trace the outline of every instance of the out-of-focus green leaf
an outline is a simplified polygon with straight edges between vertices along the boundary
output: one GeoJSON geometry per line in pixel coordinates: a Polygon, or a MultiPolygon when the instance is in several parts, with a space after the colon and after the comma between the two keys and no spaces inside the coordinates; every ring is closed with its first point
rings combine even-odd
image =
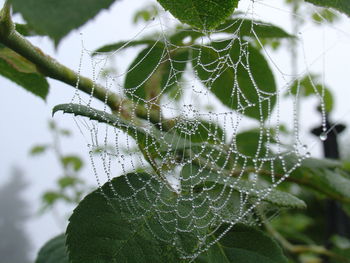
{"type": "MultiPolygon", "coordinates": [[[[198,263],[214,263],[218,262],[223,263],[286,263],[289,261],[285,257],[281,248],[276,241],[263,232],[253,227],[240,224],[236,224],[232,229],[207,251],[201,254],[195,262],[198,263]]],[[[213,239],[217,238],[215,235],[213,239]]]]}
{"type": "Polygon", "coordinates": [[[223,33],[223,32],[232,34],[236,34],[241,37],[249,37],[262,39],[267,38],[292,38],[293,36],[288,33],[283,29],[279,27],[272,24],[260,21],[247,19],[243,18],[237,18],[233,19],[228,19],[221,25],[216,29],[218,33],[223,33]]]}
{"type": "Polygon", "coordinates": [[[340,17],[334,12],[328,9],[321,9],[323,10],[316,11],[316,12],[312,14],[312,18],[314,21],[316,25],[321,25],[325,22],[329,23],[333,23],[340,19],[340,17]]]}
{"type": "Polygon", "coordinates": [[[237,150],[242,154],[252,157],[262,157],[267,155],[265,154],[268,154],[266,146],[267,143],[271,143],[271,144],[276,142],[272,136],[273,131],[269,131],[270,135],[271,136],[267,136],[267,130],[251,129],[253,130],[248,130],[237,134],[235,138],[237,147],[237,150]],[[260,149],[259,153],[258,149],[260,149]]]}
{"type": "Polygon", "coordinates": [[[204,85],[226,106],[243,114],[261,121],[265,120],[269,115],[275,105],[276,97],[275,99],[276,86],[273,74],[266,60],[258,50],[246,42],[242,43],[237,40],[229,41],[214,42],[211,47],[205,47],[197,46],[193,53],[193,69],[198,75],[204,85]]]}
{"type": "Polygon", "coordinates": [[[168,52],[165,46],[160,43],[156,45],[147,47],[146,49],[142,50],[130,66],[126,78],[124,87],[128,96],[132,98],[140,99],[142,100],[155,102],[159,101],[162,94],[167,92],[175,85],[177,85],[182,76],[182,74],[186,66],[189,54],[188,50],[186,48],[178,49],[168,52]]]}
{"type": "Polygon", "coordinates": [[[317,96],[320,100],[322,99],[325,104],[325,108],[327,112],[331,112],[332,111],[334,102],[333,101],[333,96],[329,89],[321,84],[319,79],[318,76],[314,75],[308,75],[299,80],[295,81],[290,88],[290,93],[295,96],[295,95],[307,97],[312,96],[317,96]]]}
{"type": "Polygon", "coordinates": [[[47,193],[46,191],[42,197],[43,201],[48,205],[52,205],[58,201],[58,200],[63,198],[62,194],[57,192],[51,191],[47,191],[47,193]]]}
{"type": "MultiPolygon", "coordinates": [[[[350,241],[348,238],[340,236],[333,236],[331,239],[333,245],[332,252],[340,256],[341,257],[343,257],[343,260],[340,262],[349,263],[350,261],[350,241]]],[[[331,259],[330,263],[338,263],[339,261],[339,259],[331,259]]]]}
{"type": "Polygon", "coordinates": [[[158,10],[156,6],[152,4],[139,10],[134,14],[133,21],[135,24],[141,21],[147,22],[148,21],[157,16],[158,12],[158,10]]]}
{"type": "Polygon", "coordinates": [[[66,176],[59,178],[58,183],[58,185],[61,187],[59,188],[65,189],[65,188],[77,185],[78,183],[82,183],[83,182],[79,179],[75,177],[71,176],[66,176]]]}
{"type": "Polygon", "coordinates": [[[152,46],[157,44],[157,42],[156,40],[148,39],[142,39],[144,40],[127,41],[123,41],[111,44],[105,45],[99,48],[92,53],[93,57],[94,55],[98,55],[98,53],[102,53],[116,51],[116,52],[122,49],[127,49],[125,48],[133,47],[137,46],[144,45],[152,46]]]}
{"type": "MultiPolygon", "coordinates": [[[[308,160],[303,161],[300,167],[295,170],[290,176],[290,181],[294,181],[300,185],[308,187],[328,197],[333,199],[342,201],[346,203],[350,203],[350,176],[344,171],[340,169],[341,163],[336,161],[328,160],[306,159],[308,160]]],[[[280,173],[283,174],[283,168],[276,165],[276,174],[280,173]]],[[[291,162],[287,160],[286,163],[291,162]]]]}
{"type": "Polygon", "coordinates": [[[238,0],[192,0],[158,0],[159,3],[175,17],[182,22],[194,27],[205,30],[214,28],[224,21],[227,18],[231,15],[238,4],[238,0]]]}
{"type": "Polygon", "coordinates": [[[350,8],[349,1],[347,0],[306,0],[306,1],[319,6],[327,8],[333,8],[341,12],[350,16],[350,8]]]}
{"type": "Polygon", "coordinates": [[[33,156],[42,154],[46,151],[49,146],[47,145],[37,145],[33,147],[32,147],[30,151],[30,155],[34,155],[33,156]]]}
{"type": "Polygon", "coordinates": [[[49,85],[45,77],[40,73],[38,71],[35,65],[26,59],[10,49],[0,45],[0,74],[14,82],[33,94],[45,100],[48,94],[49,89],[49,85]]]}
{"type": "Polygon", "coordinates": [[[180,136],[195,143],[204,142],[216,144],[223,142],[225,142],[225,135],[223,129],[216,123],[209,122],[202,120],[194,120],[186,119],[177,122],[175,126],[176,133],[180,136]]]}
{"type": "Polygon", "coordinates": [[[36,263],[69,263],[68,256],[65,245],[66,238],[64,234],[62,234],[50,240],[41,248],[38,254],[38,256],[35,262],[36,263]]]}
{"type": "Polygon", "coordinates": [[[40,34],[44,34],[47,35],[54,40],[57,46],[58,42],[72,30],[78,28],[97,15],[101,10],[109,8],[116,0],[101,0],[97,1],[93,0],[58,0],[60,1],[52,0],[10,0],[13,6],[14,11],[20,13],[27,22],[30,27],[40,34]]]}
{"type": "Polygon", "coordinates": [[[67,167],[72,167],[75,171],[79,171],[83,166],[83,162],[80,157],[73,155],[70,155],[62,157],[61,161],[64,166],[67,167]]]}
{"type": "Polygon", "coordinates": [[[29,26],[30,25],[24,24],[20,24],[16,23],[15,26],[16,31],[22,35],[23,36],[29,37],[34,36],[38,36],[41,34],[39,34],[33,30],[34,29],[29,26]]]}

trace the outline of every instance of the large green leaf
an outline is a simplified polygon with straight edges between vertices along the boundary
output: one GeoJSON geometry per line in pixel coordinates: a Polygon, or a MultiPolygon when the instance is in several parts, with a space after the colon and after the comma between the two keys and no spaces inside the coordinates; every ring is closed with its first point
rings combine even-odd
{"type": "Polygon", "coordinates": [[[175,85],[177,85],[187,64],[189,53],[186,48],[178,49],[169,52],[163,44],[159,43],[156,45],[150,46],[142,50],[130,66],[126,78],[124,87],[128,96],[137,99],[141,98],[143,100],[155,102],[159,101],[161,95],[171,89],[175,85]]]}
{"type": "Polygon", "coordinates": [[[36,263],[68,263],[68,256],[65,245],[66,239],[65,235],[63,234],[62,234],[48,241],[40,250],[38,254],[38,256],[35,262],[36,263]]]}
{"type": "Polygon", "coordinates": [[[176,194],[167,187],[165,183],[158,181],[155,177],[145,173],[134,173],[118,177],[107,183],[101,188],[88,195],[73,212],[66,233],[69,258],[72,263],[81,262],[87,263],[140,262],[180,262],[177,252],[182,250],[186,254],[191,254],[196,252],[200,243],[198,236],[205,236],[207,232],[208,221],[214,223],[223,218],[235,220],[227,215],[233,215],[232,211],[220,208],[225,201],[227,206],[234,206],[233,202],[228,202],[225,198],[214,200],[214,196],[221,197],[220,190],[210,192],[211,200],[208,195],[203,196],[191,194],[190,196],[176,194]],[[155,236],[167,241],[159,241],[155,236]],[[222,209],[224,214],[218,214],[222,209]]]}
{"type": "MultiPolygon", "coordinates": [[[[222,238],[206,252],[199,256],[197,263],[271,263],[287,263],[288,261],[279,245],[273,239],[263,232],[253,227],[237,224],[222,238]]],[[[214,240],[218,236],[213,236],[214,240]]]]}
{"type": "Polygon", "coordinates": [[[171,199],[171,192],[163,188],[156,180],[152,180],[148,174],[131,174],[116,178],[109,183],[106,183],[101,190],[97,190],[87,196],[78,206],[74,211],[70,219],[66,234],[70,263],[93,263],[97,262],[101,263],[144,262],[178,262],[178,259],[173,248],[169,245],[163,244],[156,239],[152,233],[148,230],[148,226],[153,225],[157,225],[156,219],[153,214],[155,209],[160,208],[160,203],[157,199],[157,192],[164,190],[164,195],[171,199]]]}
{"type": "Polygon", "coordinates": [[[182,22],[197,28],[206,30],[207,29],[211,29],[217,26],[221,23],[228,17],[232,14],[238,3],[238,0],[175,0],[157,0],[165,9],[170,11],[174,17],[178,19],[182,22]]]}
{"type": "Polygon", "coordinates": [[[198,46],[193,53],[193,68],[203,83],[222,103],[230,108],[255,119],[260,120],[265,120],[269,115],[275,105],[276,97],[275,99],[276,86],[273,74],[264,56],[255,48],[248,43],[235,40],[234,42],[226,41],[214,42],[211,47],[204,47],[198,46]]]}
{"type": "Polygon", "coordinates": [[[36,95],[45,100],[48,94],[49,89],[49,85],[46,79],[37,69],[35,65],[12,50],[1,45],[0,48],[0,74],[21,86],[28,91],[36,95]]]}
{"type": "Polygon", "coordinates": [[[319,6],[329,8],[333,8],[341,12],[350,16],[350,8],[349,1],[347,0],[306,0],[306,1],[319,6]]]}
{"type": "Polygon", "coordinates": [[[57,45],[62,38],[67,35],[70,31],[79,27],[98,14],[103,9],[109,8],[110,6],[116,0],[101,0],[97,1],[93,0],[58,0],[60,1],[52,0],[10,0],[13,6],[15,12],[19,12],[27,22],[29,26],[39,33],[47,35],[54,40],[57,45]]]}

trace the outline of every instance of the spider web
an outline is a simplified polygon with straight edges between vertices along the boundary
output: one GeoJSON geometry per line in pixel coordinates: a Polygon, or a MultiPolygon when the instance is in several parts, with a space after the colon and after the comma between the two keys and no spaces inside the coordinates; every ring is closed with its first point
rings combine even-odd
{"type": "MultiPolygon", "coordinates": [[[[99,111],[93,108],[93,91],[87,101],[77,90],[71,101],[89,109],[92,121],[82,117],[74,117],[80,130],[89,140],[88,146],[92,167],[99,187],[118,176],[119,183],[129,191],[120,190],[118,185],[110,183],[114,199],[123,204],[119,212],[132,221],[144,220],[154,237],[175,247],[182,258],[192,260],[215,244],[237,223],[259,224],[259,211],[265,211],[270,195],[305,159],[310,157],[310,150],[301,139],[299,124],[300,107],[299,102],[303,83],[302,78],[308,79],[320,105],[323,122],[324,140],[327,132],[325,124],[326,109],[325,98],[325,86],[314,83],[309,67],[290,73],[281,68],[271,48],[264,42],[272,28],[255,10],[260,6],[267,6],[264,0],[250,3],[216,30],[201,31],[178,25],[173,17],[159,9],[156,17],[152,20],[131,40],[119,43],[109,52],[91,52],[83,47],[79,73],[84,57],[91,59],[93,82],[120,96],[118,110],[112,111],[115,117],[111,117],[107,104],[108,93],[104,105],[98,104],[99,111]],[[284,123],[289,123],[293,126],[291,134],[285,131],[284,123]],[[117,73],[109,70],[116,61],[117,73]],[[155,219],[151,222],[147,219],[150,215],[155,219]]],[[[280,41],[291,41],[286,35],[280,41]]]]}

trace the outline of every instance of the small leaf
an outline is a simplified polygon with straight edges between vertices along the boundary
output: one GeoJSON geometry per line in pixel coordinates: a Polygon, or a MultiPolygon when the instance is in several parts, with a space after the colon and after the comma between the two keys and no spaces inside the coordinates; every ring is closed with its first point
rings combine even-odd
{"type": "Polygon", "coordinates": [[[62,234],[48,241],[40,250],[38,254],[38,256],[35,262],[36,263],[69,263],[68,257],[65,245],[66,239],[65,235],[63,234],[62,234]]]}
{"type": "Polygon", "coordinates": [[[50,146],[46,145],[37,145],[33,147],[32,147],[30,151],[30,155],[34,156],[37,155],[43,154],[47,149],[50,146]]]}
{"type": "Polygon", "coordinates": [[[306,0],[306,1],[319,6],[327,8],[333,8],[341,12],[350,16],[350,8],[349,1],[347,0],[306,0]]]}
{"type": "Polygon", "coordinates": [[[271,112],[276,102],[275,94],[276,90],[276,86],[273,74],[266,60],[257,49],[246,42],[242,43],[236,40],[233,43],[229,41],[222,41],[217,43],[213,43],[211,47],[202,47],[198,46],[194,51],[192,67],[204,85],[226,106],[241,113],[258,120],[265,120],[271,112]]]}
{"type": "Polygon", "coordinates": [[[2,46],[0,46],[0,74],[21,86],[28,91],[36,95],[45,100],[48,94],[49,89],[49,85],[45,77],[38,72],[35,65],[26,59],[10,49],[2,46]]]}
{"type": "Polygon", "coordinates": [[[334,101],[333,100],[333,96],[330,90],[321,83],[317,75],[315,75],[311,74],[304,77],[299,80],[297,80],[291,85],[290,90],[290,94],[294,95],[298,94],[298,96],[302,96],[306,97],[313,96],[317,97],[321,102],[321,100],[324,102],[326,111],[331,112],[333,108],[334,101]]]}
{"type": "Polygon", "coordinates": [[[74,186],[79,183],[81,183],[83,182],[79,179],[75,177],[71,176],[67,176],[59,178],[58,183],[58,184],[60,187],[60,188],[64,189],[68,187],[74,186]]]}
{"type": "Polygon", "coordinates": [[[116,51],[116,52],[122,49],[127,49],[125,48],[133,47],[141,45],[153,46],[154,45],[158,42],[157,41],[149,39],[142,39],[144,40],[127,41],[123,41],[116,43],[105,45],[99,48],[92,53],[93,56],[97,55],[100,53],[104,53],[109,52],[116,51]]]}
{"type": "Polygon", "coordinates": [[[15,12],[20,13],[27,22],[30,27],[40,34],[45,34],[55,41],[56,46],[61,39],[65,36],[72,30],[78,28],[97,15],[101,10],[109,8],[116,0],[101,0],[97,1],[93,0],[58,0],[60,1],[52,0],[11,0],[15,12]]]}
{"type": "Polygon", "coordinates": [[[83,166],[83,162],[80,157],[72,155],[70,155],[62,157],[61,161],[65,168],[66,167],[71,167],[75,170],[73,171],[79,171],[83,166]]]}
{"type": "Polygon", "coordinates": [[[205,30],[214,28],[224,21],[228,17],[231,15],[238,4],[238,0],[224,0],[226,1],[218,0],[158,0],[159,3],[175,17],[182,22],[194,27],[205,30]]]}
{"type": "MultiPolygon", "coordinates": [[[[276,241],[263,232],[253,227],[240,224],[237,224],[222,238],[207,251],[201,254],[197,262],[214,263],[218,262],[223,263],[287,263],[288,261],[286,257],[285,257],[281,248],[276,241]]],[[[215,236],[212,236],[213,239],[217,238],[216,234],[215,236]]]]}
{"type": "Polygon", "coordinates": [[[47,193],[46,191],[42,197],[43,201],[48,205],[52,205],[58,201],[60,199],[62,199],[62,194],[61,194],[57,192],[51,191],[47,191],[47,193]]]}

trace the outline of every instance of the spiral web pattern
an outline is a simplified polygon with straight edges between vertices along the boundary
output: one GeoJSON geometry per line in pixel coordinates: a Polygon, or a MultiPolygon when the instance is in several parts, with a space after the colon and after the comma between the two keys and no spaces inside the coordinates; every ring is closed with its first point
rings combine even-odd
{"type": "MultiPolygon", "coordinates": [[[[89,140],[88,146],[94,173],[100,187],[118,175],[120,184],[109,184],[115,200],[121,204],[118,209],[129,221],[144,222],[154,237],[175,247],[182,258],[192,260],[212,246],[237,223],[255,224],[259,222],[257,214],[265,208],[270,193],[292,173],[309,155],[307,147],[300,141],[298,122],[298,95],[289,109],[289,122],[293,124],[292,143],[289,147],[282,143],[286,136],[280,121],[281,102],[284,94],[299,93],[300,82],[295,92],[291,88],[291,83],[300,78],[302,73],[289,79],[276,68],[269,52],[262,44],[263,39],[259,37],[269,25],[252,20],[252,13],[247,11],[233,17],[230,21],[214,31],[204,32],[182,27],[174,30],[172,18],[160,10],[159,15],[153,20],[132,40],[122,43],[114,51],[95,54],[83,48],[82,56],[91,57],[94,82],[121,97],[119,109],[113,113],[117,118],[110,120],[107,99],[98,112],[92,109],[92,95],[86,102],[77,90],[71,102],[89,107],[96,118],[92,121],[82,117],[75,117],[78,126],[89,140]],[[122,54],[127,49],[138,50],[138,54],[131,63],[124,63],[122,54]],[[120,64],[129,64],[115,73],[108,72],[108,66],[112,58],[120,64]],[[277,85],[273,75],[277,73],[283,81],[277,85]]],[[[323,90],[313,86],[324,112],[323,90]]],[[[250,11],[255,4],[251,2],[250,11]]]]}

